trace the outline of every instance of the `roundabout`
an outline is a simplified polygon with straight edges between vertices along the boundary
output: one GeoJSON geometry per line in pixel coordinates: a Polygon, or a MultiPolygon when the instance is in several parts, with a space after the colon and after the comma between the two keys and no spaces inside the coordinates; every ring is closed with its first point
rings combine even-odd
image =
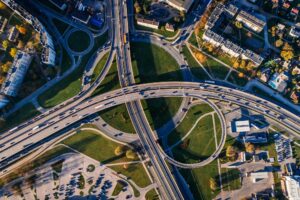
{"type": "Polygon", "coordinates": [[[78,56],[83,54],[87,54],[93,47],[94,45],[94,41],[93,37],[91,33],[85,30],[84,31],[79,29],[78,29],[75,28],[68,31],[65,36],[68,50],[73,54],[78,56]]]}

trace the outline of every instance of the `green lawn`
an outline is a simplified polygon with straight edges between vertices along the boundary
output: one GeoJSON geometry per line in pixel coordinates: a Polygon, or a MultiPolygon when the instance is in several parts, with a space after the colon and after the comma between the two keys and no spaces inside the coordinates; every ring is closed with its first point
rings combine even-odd
{"type": "Polygon", "coordinates": [[[80,65],[68,76],[53,86],[45,92],[39,96],[38,97],[38,101],[41,106],[45,108],[49,108],[59,104],[74,96],[80,92],[80,90],[82,82],[82,75],[86,65],[89,59],[92,55],[98,48],[104,44],[108,37],[107,33],[102,36],[96,38],[95,40],[95,44],[92,50],[82,58],[80,65]]]}
{"type": "Polygon", "coordinates": [[[138,30],[142,30],[156,33],[161,35],[165,37],[172,37],[176,35],[178,31],[179,30],[175,30],[174,32],[167,31],[164,26],[162,26],[158,29],[155,29],[149,28],[135,24],[135,26],[138,30]]]}
{"type": "Polygon", "coordinates": [[[87,33],[82,31],[76,31],[72,33],[71,34],[68,39],[68,45],[70,49],[76,52],[81,52],[87,49],[90,43],[91,42],[89,37],[87,33]]]}
{"type": "Polygon", "coordinates": [[[197,78],[201,80],[205,80],[209,79],[208,75],[205,72],[197,62],[192,55],[186,46],[183,46],[182,50],[183,52],[183,54],[190,68],[193,75],[197,78]]]}
{"type": "Polygon", "coordinates": [[[220,144],[222,135],[222,129],[221,122],[217,114],[215,112],[214,116],[216,129],[217,139],[217,143],[220,144]]]}
{"type": "Polygon", "coordinates": [[[61,35],[65,34],[64,33],[70,25],[62,21],[57,19],[54,19],[52,20],[55,26],[61,35]]]}
{"type": "Polygon", "coordinates": [[[31,103],[27,103],[29,104],[26,104],[18,110],[11,114],[5,119],[0,121],[0,131],[2,132],[11,128],[19,124],[36,116],[41,113],[39,111],[35,109],[34,105],[31,103]]]}
{"type": "Polygon", "coordinates": [[[155,45],[147,43],[137,42],[131,42],[131,53],[133,70],[136,83],[145,83],[163,81],[178,81],[183,80],[183,78],[176,60],[163,49],[155,45]]]}
{"type": "Polygon", "coordinates": [[[93,131],[81,131],[63,141],[62,142],[62,143],[88,156],[104,164],[111,163],[116,163],[129,161],[131,161],[126,158],[125,153],[119,156],[114,155],[114,150],[115,150],[117,146],[122,146],[93,131]]]}
{"type": "Polygon", "coordinates": [[[118,130],[123,131],[129,133],[135,133],[135,130],[131,122],[127,109],[125,104],[121,104],[121,105],[116,106],[99,112],[99,114],[106,123],[107,123],[118,130]]]}
{"type": "Polygon", "coordinates": [[[152,189],[146,193],[145,198],[147,200],[159,200],[159,197],[155,190],[156,189],[152,189]]]}
{"type": "MultiPolygon", "coordinates": [[[[221,174],[223,190],[228,191],[236,190],[241,188],[241,180],[240,176],[241,172],[237,169],[233,169],[221,168],[221,174]]],[[[219,176],[217,179],[219,180],[219,176]]]]}
{"type": "Polygon", "coordinates": [[[14,171],[3,178],[0,179],[0,187],[9,182],[17,178],[22,176],[26,173],[44,164],[54,158],[65,153],[73,152],[70,149],[62,146],[57,146],[52,149],[47,151],[43,154],[33,161],[29,163],[26,163],[26,165],[23,165],[19,168],[15,170],[14,171]]]}
{"type": "Polygon", "coordinates": [[[248,81],[249,80],[245,77],[242,77],[242,78],[238,76],[238,72],[234,71],[232,71],[229,76],[228,79],[228,81],[234,84],[242,87],[246,85],[248,81]]]}
{"type": "Polygon", "coordinates": [[[208,57],[205,63],[204,62],[204,66],[212,76],[218,79],[223,80],[225,79],[228,72],[229,72],[229,68],[228,68],[220,63],[208,57]]]}
{"type": "Polygon", "coordinates": [[[118,172],[119,172],[132,180],[140,187],[145,187],[152,183],[150,181],[150,180],[142,164],[138,163],[139,164],[130,164],[128,167],[128,169],[124,169],[122,165],[111,166],[110,168],[118,172]]]}
{"type": "Polygon", "coordinates": [[[194,32],[193,32],[188,41],[188,42],[194,46],[198,47],[198,43],[194,32]]]}
{"type": "Polygon", "coordinates": [[[106,92],[121,88],[120,87],[120,85],[118,75],[117,67],[116,58],[113,59],[112,65],[103,81],[101,83],[92,94],[92,96],[94,96],[105,93],[106,92]]]}
{"type": "Polygon", "coordinates": [[[61,72],[62,74],[68,70],[69,69],[70,69],[72,62],[70,57],[67,52],[63,47],[62,49],[62,61],[60,66],[61,72]]]}
{"type": "Polygon", "coordinates": [[[152,99],[142,100],[141,102],[146,116],[152,129],[154,130],[157,129],[161,127],[171,119],[178,111],[183,99],[174,97],[171,97],[167,98],[162,98],[152,99]]]}
{"type": "Polygon", "coordinates": [[[190,170],[188,169],[181,169],[180,171],[182,175],[186,181],[189,186],[192,193],[194,197],[194,199],[205,200],[212,199],[217,196],[220,191],[218,188],[216,191],[212,191],[209,186],[209,179],[212,178],[216,178],[218,175],[218,169],[217,162],[216,160],[211,163],[210,164],[203,167],[190,170]]]}
{"type": "Polygon", "coordinates": [[[110,53],[108,51],[101,59],[97,64],[94,69],[91,79],[91,82],[94,82],[100,74],[103,69],[108,58],[110,53]]]}
{"type": "Polygon", "coordinates": [[[213,123],[211,114],[201,119],[197,124],[190,134],[182,143],[176,146],[175,147],[172,151],[175,159],[182,162],[187,163],[195,163],[200,161],[198,160],[203,160],[207,158],[216,150],[213,123]]]}
{"type": "Polygon", "coordinates": [[[176,128],[176,129],[171,132],[168,137],[168,145],[170,146],[174,144],[182,138],[191,128],[200,116],[204,115],[206,113],[213,111],[213,109],[209,106],[207,104],[203,103],[203,104],[196,105],[192,107],[188,110],[186,115],[184,119],[182,121],[176,128]]]}
{"type": "Polygon", "coordinates": [[[117,182],[117,185],[116,185],[112,194],[112,196],[116,196],[121,192],[124,187],[120,182],[117,182]]]}

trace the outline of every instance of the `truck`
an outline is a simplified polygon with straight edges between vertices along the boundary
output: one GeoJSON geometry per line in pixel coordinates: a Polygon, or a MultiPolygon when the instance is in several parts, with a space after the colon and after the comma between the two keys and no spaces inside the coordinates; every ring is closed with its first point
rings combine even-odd
{"type": "Polygon", "coordinates": [[[33,131],[38,129],[40,127],[38,126],[34,126],[36,127],[32,128],[33,131]]]}
{"type": "Polygon", "coordinates": [[[127,38],[128,40],[126,32],[123,37],[123,41],[125,45],[127,42],[127,38]]]}

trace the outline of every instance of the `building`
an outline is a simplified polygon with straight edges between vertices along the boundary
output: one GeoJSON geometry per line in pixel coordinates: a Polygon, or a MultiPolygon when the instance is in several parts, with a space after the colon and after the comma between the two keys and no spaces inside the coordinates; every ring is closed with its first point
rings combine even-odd
{"type": "Polygon", "coordinates": [[[295,103],[299,103],[300,96],[300,92],[293,91],[290,96],[290,97],[293,101],[295,103]]]}
{"type": "Polygon", "coordinates": [[[254,66],[258,66],[263,62],[264,58],[261,56],[257,54],[252,51],[247,49],[248,50],[243,51],[242,55],[243,59],[246,59],[251,61],[256,65],[254,66]]]}
{"type": "Polygon", "coordinates": [[[299,38],[300,36],[300,28],[295,26],[294,26],[290,29],[289,34],[290,36],[295,38],[299,38]]]}
{"type": "Polygon", "coordinates": [[[159,22],[154,20],[150,20],[143,18],[138,17],[137,20],[137,24],[141,26],[144,26],[149,28],[158,29],[159,27],[159,22]]]}
{"type": "Polygon", "coordinates": [[[266,143],[268,142],[267,138],[267,134],[265,133],[253,133],[249,134],[243,137],[243,140],[245,143],[248,142],[255,144],[266,143]]]}
{"type": "Polygon", "coordinates": [[[187,12],[190,8],[194,1],[195,0],[165,0],[166,3],[172,7],[173,7],[178,10],[187,12]]]}
{"type": "Polygon", "coordinates": [[[261,32],[266,24],[266,22],[258,18],[243,10],[237,15],[236,20],[241,22],[248,28],[252,30],[257,32],[261,32]]]}
{"type": "Polygon", "coordinates": [[[89,21],[91,17],[89,13],[87,12],[86,12],[85,8],[86,10],[85,6],[84,6],[81,4],[79,4],[78,8],[72,12],[72,18],[81,22],[85,24],[87,24],[89,21]]]}
{"type": "Polygon", "coordinates": [[[174,25],[170,24],[171,23],[166,23],[165,28],[167,31],[174,32],[175,30],[174,25]]]}
{"type": "Polygon", "coordinates": [[[12,42],[16,42],[17,39],[19,35],[19,32],[17,28],[16,27],[12,27],[9,34],[8,40],[12,42]]]}
{"type": "Polygon", "coordinates": [[[240,133],[241,132],[246,132],[250,131],[250,124],[249,120],[238,120],[234,122],[232,128],[232,132],[236,132],[240,133]]]}
{"type": "Polygon", "coordinates": [[[290,200],[299,200],[300,198],[300,176],[284,176],[283,178],[282,176],[281,184],[284,195],[290,200]]]}
{"type": "Polygon", "coordinates": [[[233,57],[238,57],[243,53],[243,49],[238,45],[229,40],[226,40],[223,44],[221,48],[223,51],[233,57]]]}
{"type": "Polygon", "coordinates": [[[270,80],[271,73],[271,69],[269,68],[265,68],[261,70],[261,73],[260,80],[265,83],[268,82],[269,78],[270,80]]]}
{"type": "Polygon", "coordinates": [[[284,92],[284,91],[287,86],[287,82],[289,79],[289,77],[284,73],[274,73],[270,80],[268,84],[274,89],[280,92],[284,92]]]}
{"type": "Polygon", "coordinates": [[[49,0],[51,3],[59,9],[63,11],[67,8],[67,7],[66,3],[62,0],[49,0]]]}
{"type": "Polygon", "coordinates": [[[269,176],[268,172],[265,172],[261,171],[263,172],[253,172],[252,171],[251,176],[253,183],[259,182],[257,181],[265,179],[269,178],[269,176]]]}
{"type": "Polygon", "coordinates": [[[235,16],[238,12],[239,8],[232,4],[228,4],[225,8],[225,9],[227,16],[232,18],[235,17],[235,16]]]}
{"type": "Polygon", "coordinates": [[[205,29],[210,29],[214,27],[216,25],[221,22],[221,16],[224,11],[224,5],[222,4],[217,4],[216,8],[213,10],[205,26],[205,29]]]}
{"type": "Polygon", "coordinates": [[[3,32],[7,24],[8,20],[2,16],[0,16],[0,32],[3,32]]]}
{"type": "Polygon", "coordinates": [[[300,75],[300,67],[296,66],[295,66],[292,71],[292,74],[295,74],[300,75]]]}
{"type": "Polygon", "coordinates": [[[55,52],[53,49],[48,47],[49,48],[43,48],[42,53],[41,59],[43,63],[49,65],[54,66],[55,64],[56,53],[55,52]]]}
{"type": "Polygon", "coordinates": [[[5,95],[7,96],[16,97],[20,88],[27,71],[28,68],[32,60],[32,56],[24,52],[20,51],[18,51],[15,57],[12,65],[8,72],[5,82],[2,85],[0,92],[5,95]]]}
{"type": "Polygon", "coordinates": [[[224,38],[216,33],[209,29],[205,31],[203,35],[202,39],[212,44],[217,47],[222,45],[224,40],[224,38]]]}

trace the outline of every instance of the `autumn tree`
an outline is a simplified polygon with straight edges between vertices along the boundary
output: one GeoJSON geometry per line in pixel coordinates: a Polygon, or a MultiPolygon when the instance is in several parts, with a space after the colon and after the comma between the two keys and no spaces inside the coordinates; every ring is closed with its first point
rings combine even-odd
{"type": "Polygon", "coordinates": [[[17,53],[17,49],[15,48],[11,48],[9,54],[12,55],[10,56],[14,58],[15,57],[17,53]]]}
{"type": "Polygon", "coordinates": [[[137,0],[134,4],[135,11],[137,14],[141,12],[142,10],[141,6],[139,4],[137,0]]]}
{"type": "Polygon", "coordinates": [[[241,22],[237,21],[235,21],[235,26],[239,29],[243,28],[243,26],[241,22]]]}
{"type": "Polygon", "coordinates": [[[277,47],[281,47],[283,45],[283,41],[281,39],[277,39],[279,40],[276,40],[275,45],[277,47]]]}
{"type": "Polygon", "coordinates": [[[0,10],[2,10],[6,8],[6,6],[1,0],[0,2],[0,10]]]}
{"type": "Polygon", "coordinates": [[[233,68],[237,69],[240,65],[239,61],[237,59],[233,64],[233,68]]]}
{"type": "Polygon", "coordinates": [[[237,152],[236,148],[230,145],[226,148],[226,156],[231,159],[235,158],[235,157],[237,153],[237,152]]]}
{"type": "MultiPolygon", "coordinates": [[[[0,84],[3,84],[5,80],[5,77],[2,75],[0,75],[0,84]]],[[[0,122],[0,124],[1,124],[1,123],[0,122]]]]}
{"type": "Polygon", "coordinates": [[[284,45],[280,54],[283,59],[287,61],[288,60],[289,60],[294,57],[294,51],[293,47],[286,42],[284,45]]]}
{"type": "Polygon", "coordinates": [[[204,63],[207,61],[207,57],[203,54],[199,52],[197,52],[196,51],[195,56],[199,62],[203,64],[204,63]]]}
{"type": "Polygon", "coordinates": [[[2,47],[6,50],[7,49],[9,45],[9,41],[7,40],[3,40],[2,43],[2,47]]]}
{"type": "Polygon", "coordinates": [[[242,69],[244,69],[246,66],[246,61],[244,60],[242,60],[239,67],[242,69]]]}
{"type": "Polygon", "coordinates": [[[20,34],[25,35],[27,31],[27,29],[25,27],[17,25],[16,27],[20,33],[20,34]]]}
{"type": "Polygon", "coordinates": [[[5,73],[7,73],[10,68],[12,64],[11,62],[7,61],[6,63],[1,66],[2,71],[5,73]]]}
{"type": "Polygon", "coordinates": [[[115,155],[118,156],[122,155],[123,154],[123,150],[122,146],[117,146],[114,151],[115,155]]]}
{"type": "Polygon", "coordinates": [[[131,149],[130,149],[126,151],[126,156],[128,159],[132,159],[132,160],[136,159],[137,156],[135,152],[131,149]]]}
{"type": "Polygon", "coordinates": [[[18,42],[17,48],[19,49],[23,49],[24,47],[24,42],[20,40],[18,42]]]}
{"type": "Polygon", "coordinates": [[[218,186],[216,180],[215,179],[211,177],[209,180],[209,185],[211,190],[214,191],[216,190],[218,186]]]}
{"type": "Polygon", "coordinates": [[[253,144],[248,142],[246,142],[245,145],[246,152],[251,153],[252,154],[255,150],[255,148],[253,144]]]}

